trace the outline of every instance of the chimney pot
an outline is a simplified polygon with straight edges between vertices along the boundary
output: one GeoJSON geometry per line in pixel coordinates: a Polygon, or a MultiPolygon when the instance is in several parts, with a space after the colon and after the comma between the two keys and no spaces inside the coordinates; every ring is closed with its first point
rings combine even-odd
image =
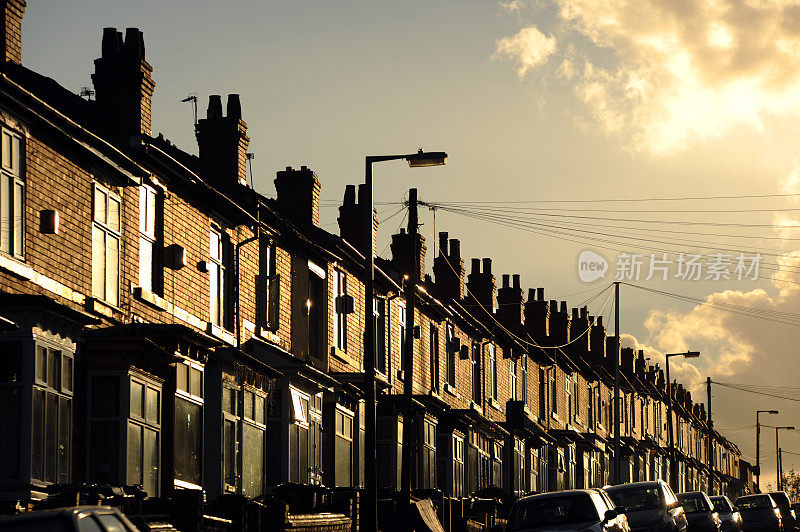
{"type": "Polygon", "coordinates": [[[343,203],[346,206],[351,206],[355,205],[355,185],[350,184],[346,185],[343,203]]]}
{"type": "Polygon", "coordinates": [[[586,318],[588,315],[588,307],[585,306],[581,308],[580,317],[582,318],[586,318]]]}
{"type": "Polygon", "coordinates": [[[475,275],[480,273],[480,259],[474,257],[471,261],[471,274],[475,275]]]}
{"type": "Polygon", "coordinates": [[[116,56],[121,52],[120,39],[121,34],[113,27],[107,27],[103,29],[102,44],[101,49],[102,51],[101,56],[105,58],[116,56]]]}
{"type": "Polygon", "coordinates": [[[573,320],[577,320],[578,316],[578,309],[573,307],[572,310],[572,316],[573,320]]]}
{"type": "Polygon", "coordinates": [[[542,287],[538,287],[536,290],[537,297],[535,298],[540,301],[544,301],[545,300],[544,295],[544,288],[542,287]]]}
{"type": "Polygon", "coordinates": [[[222,118],[222,104],[220,95],[209,95],[209,102],[207,110],[207,119],[217,119],[222,118]]]}
{"type": "Polygon", "coordinates": [[[227,117],[234,119],[241,119],[242,113],[240,98],[239,94],[229,94],[227,101],[227,117]]]}
{"type": "Polygon", "coordinates": [[[126,28],[124,48],[125,53],[130,57],[140,59],[145,59],[144,48],[144,42],[142,32],[137,28],[126,28]]]}
{"type": "Polygon", "coordinates": [[[536,289],[530,288],[528,290],[528,301],[532,301],[536,299],[536,289]]]}
{"type": "Polygon", "coordinates": [[[483,273],[486,274],[490,274],[492,273],[491,268],[492,262],[491,258],[483,258],[483,273]]]}
{"type": "Polygon", "coordinates": [[[502,284],[503,288],[509,288],[510,284],[510,275],[508,274],[503,274],[502,277],[502,284]]]}
{"type": "Polygon", "coordinates": [[[518,291],[521,287],[520,279],[520,275],[515,273],[512,277],[513,281],[513,288],[518,291]]]}
{"type": "Polygon", "coordinates": [[[560,306],[560,312],[564,314],[567,314],[567,305],[566,301],[561,301],[560,306]]]}
{"type": "Polygon", "coordinates": [[[450,242],[450,256],[455,260],[460,260],[461,256],[460,249],[460,240],[456,239],[450,239],[449,244],[450,242]]]}
{"type": "Polygon", "coordinates": [[[448,232],[439,232],[438,236],[439,238],[439,253],[443,255],[448,255],[448,232]]]}
{"type": "Polygon", "coordinates": [[[307,165],[301,165],[301,170],[304,171],[308,170],[308,169],[307,165]]]}
{"type": "Polygon", "coordinates": [[[598,327],[602,327],[603,325],[603,316],[601,315],[597,317],[597,325],[598,327]]]}

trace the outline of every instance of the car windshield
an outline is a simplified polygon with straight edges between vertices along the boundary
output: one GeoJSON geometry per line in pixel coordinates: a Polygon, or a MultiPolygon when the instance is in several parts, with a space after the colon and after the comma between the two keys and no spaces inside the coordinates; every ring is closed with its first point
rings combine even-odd
{"type": "Polygon", "coordinates": [[[772,504],[770,504],[771,499],[767,496],[759,496],[757,497],[750,497],[742,498],[738,499],[736,504],[741,510],[745,510],[762,509],[772,508],[772,504]]]}
{"type": "Polygon", "coordinates": [[[524,529],[540,527],[548,527],[557,525],[595,521],[599,520],[597,512],[588,494],[581,493],[569,496],[559,497],[536,498],[525,501],[520,501],[515,507],[511,520],[510,530],[524,529]]]}
{"type": "Polygon", "coordinates": [[[731,508],[726,499],[722,498],[713,498],[712,501],[714,505],[714,510],[723,513],[730,512],[731,508]]]}
{"type": "Polygon", "coordinates": [[[681,494],[677,496],[686,513],[691,513],[707,511],[710,510],[704,498],[698,494],[681,494]]]}
{"type": "Polygon", "coordinates": [[[631,488],[608,490],[608,494],[612,499],[616,506],[622,506],[628,511],[663,509],[665,506],[661,491],[656,487],[633,487],[631,488]]]}

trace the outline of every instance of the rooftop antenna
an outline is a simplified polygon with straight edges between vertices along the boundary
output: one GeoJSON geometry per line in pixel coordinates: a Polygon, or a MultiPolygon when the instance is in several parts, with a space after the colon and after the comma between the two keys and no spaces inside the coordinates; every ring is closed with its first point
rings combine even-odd
{"type": "Polygon", "coordinates": [[[95,93],[95,91],[91,89],[87,86],[83,86],[85,87],[81,87],[79,94],[80,97],[85,98],[90,101],[92,100],[92,97],[95,93]]]}
{"type": "Polygon", "coordinates": [[[252,160],[254,160],[255,156],[256,155],[252,152],[246,152],[246,159],[248,162],[249,169],[250,173],[250,185],[254,190],[254,185],[252,169],[252,160]]]}
{"type": "Polygon", "coordinates": [[[182,103],[188,102],[192,102],[193,106],[193,113],[194,125],[196,126],[198,122],[197,117],[197,102],[198,98],[197,93],[192,92],[185,98],[180,101],[182,103]]]}

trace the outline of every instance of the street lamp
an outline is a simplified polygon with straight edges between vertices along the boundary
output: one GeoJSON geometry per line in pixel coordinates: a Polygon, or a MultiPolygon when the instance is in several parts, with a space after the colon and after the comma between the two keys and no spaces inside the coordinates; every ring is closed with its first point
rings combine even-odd
{"type": "Polygon", "coordinates": [[[760,494],[760,429],[759,414],[763,413],[772,414],[777,414],[781,413],[777,410],[757,410],[756,415],[757,422],[756,427],[756,457],[757,479],[757,490],[760,494]]]}
{"type": "Polygon", "coordinates": [[[665,354],[666,364],[666,376],[668,391],[668,435],[670,450],[670,478],[673,489],[680,488],[676,485],[675,456],[672,414],[672,382],[670,378],[670,369],[669,358],[677,356],[681,356],[685,358],[696,358],[700,356],[700,353],[696,351],[689,351],[682,353],[665,354]]]}
{"type": "Polygon", "coordinates": [[[775,426],[776,440],[776,451],[777,469],[776,467],[778,482],[777,480],[778,487],[778,491],[782,491],[782,473],[781,469],[779,444],[778,437],[778,433],[779,429],[788,430],[796,430],[796,426],[775,426]]]}
{"type": "Polygon", "coordinates": [[[441,152],[425,152],[421,149],[416,153],[401,155],[369,156],[365,157],[365,199],[364,203],[365,225],[364,259],[365,275],[365,341],[364,358],[366,396],[365,401],[366,414],[365,425],[365,450],[369,453],[365,458],[365,484],[363,520],[365,530],[377,530],[377,466],[376,443],[376,400],[375,377],[375,327],[373,311],[374,297],[374,213],[372,167],[373,163],[394,160],[406,159],[410,167],[424,167],[444,165],[448,154],[441,152]]]}

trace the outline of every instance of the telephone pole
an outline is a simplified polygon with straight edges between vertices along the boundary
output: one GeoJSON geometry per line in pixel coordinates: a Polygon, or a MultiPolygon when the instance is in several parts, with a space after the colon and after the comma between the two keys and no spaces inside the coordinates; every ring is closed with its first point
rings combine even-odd
{"type": "Polygon", "coordinates": [[[615,284],[615,335],[614,386],[614,406],[613,410],[614,416],[614,484],[619,484],[621,480],[620,441],[620,390],[619,386],[620,376],[620,367],[619,367],[621,347],[620,342],[620,320],[619,316],[620,302],[620,283],[618,280],[615,284]]]}
{"type": "Polygon", "coordinates": [[[714,471],[715,460],[714,449],[714,432],[712,416],[712,399],[711,386],[712,382],[710,377],[707,377],[706,385],[707,389],[708,421],[708,451],[709,477],[709,490],[710,494],[714,493],[715,476],[714,471]]]}

